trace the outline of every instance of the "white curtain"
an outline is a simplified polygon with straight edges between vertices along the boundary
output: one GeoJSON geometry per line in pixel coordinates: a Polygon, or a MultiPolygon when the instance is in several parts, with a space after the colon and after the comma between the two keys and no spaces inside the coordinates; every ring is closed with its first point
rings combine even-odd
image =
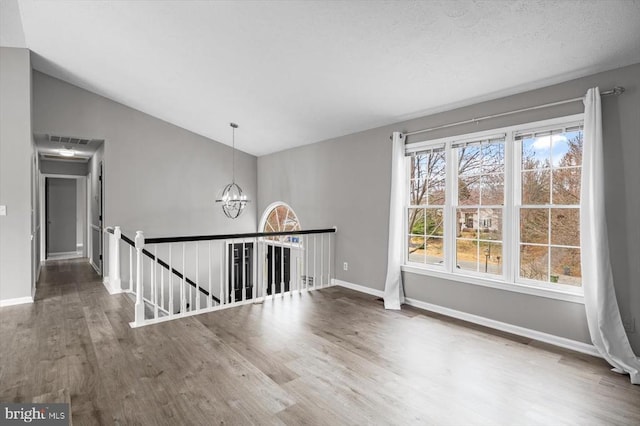
{"type": "Polygon", "coordinates": [[[605,217],[602,122],[600,93],[598,88],[593,88],[588,91],[584,101],[585,109],[581,203],[580,231],[581,235],[581,259],[585,305],[589,330],[593,344],[604,358],[613,366],[613,370],[619,373],[629,373],[632,384],[640,384],[640,360],[634,354],[623,326],[615,294],[609,254],[607,227],[605,217]]]}
{"type": "Polygon", "coordinates": [[[392,159],[391,182],[390,210],[389,225],[388,258],[387,271],[384,294],[384,303],[385,309],[392,309],[399,310],[404,302],[404,292],[402,283],[401,268],[403,260],[403,222],[405,175],[405,138],[403,134],[399,132],[393,132],[392,139],[392,159]]]}

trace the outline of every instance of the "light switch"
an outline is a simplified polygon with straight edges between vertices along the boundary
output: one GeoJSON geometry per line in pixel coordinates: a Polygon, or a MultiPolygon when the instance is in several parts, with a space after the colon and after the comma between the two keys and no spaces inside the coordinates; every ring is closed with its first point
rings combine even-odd
{"type": "Polygon", "coordinates": [[[7,214],[7,212],[6,205],[0,205],[0,216],[6,216],[7,214]]]}

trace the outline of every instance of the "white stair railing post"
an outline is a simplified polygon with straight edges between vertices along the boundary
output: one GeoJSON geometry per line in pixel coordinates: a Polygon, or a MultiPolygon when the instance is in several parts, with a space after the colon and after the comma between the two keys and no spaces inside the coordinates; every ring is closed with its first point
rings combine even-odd
{"type": "Polygon", "coordinates": [[[111,263],[113,263],[113,272],[114,276],[113,287],[119,290],[119,291],[123,291],[121,277],[120,247],[121,233],[121,229],[119,226],[115,226],[114,229],[113,239],[114,251],[113,256],[110,260],[111,263]]]}
{"type": "Polygon", "coordinates": [[[139,326],[143,324],[144,320],[145,312],[143,296],[143,289],[142,274],[143,262],[144,236],[142,231],[136,231],[135,246],[137,254],[136,263],[136,292],[135,315],[135,325],[139,326]]]}

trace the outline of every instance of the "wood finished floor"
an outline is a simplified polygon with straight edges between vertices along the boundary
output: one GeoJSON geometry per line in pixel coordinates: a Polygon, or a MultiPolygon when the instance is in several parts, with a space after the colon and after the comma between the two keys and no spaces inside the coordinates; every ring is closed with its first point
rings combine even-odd
{"type": "Polygon", "coordinates": [[[65,398],[71,401],[73,424],[210,425],[218,424],[301,425],[383,424],[410,425],[640,425],[640,387],[629,384],[628,377],[611,373],[605,361],[406,307],[401,312],[385,311],[376,298],[337,287],[135,329],[128,328],[133,318],[133,302],[125,295],[108,295],[97,276],[85,261],[58,261],[43,268],[35,304],[0,308],[0,402],[29,402],[65,398]]]}

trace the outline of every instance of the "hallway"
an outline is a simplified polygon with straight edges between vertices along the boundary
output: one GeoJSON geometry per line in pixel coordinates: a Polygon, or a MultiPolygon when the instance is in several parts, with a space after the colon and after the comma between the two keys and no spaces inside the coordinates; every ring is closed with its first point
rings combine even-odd
{"type": "Polygon", "coordinates": [[[410,308],[398,312],[384,311],[376,298],[337,287],[133,329],[128,324],[133,318],[133,302],[124,294],[109,296],[98,277],[85,260],[51,262],[43,268],[35,304],[0,308],[0,402],[70,400],[74,424],[200,424],[421,424],[448,425],[471,424],[608,424],[631,425],[640,423],[640,387],[629,384],[627,377],[610,373],[605,361],[410,308]]]}

